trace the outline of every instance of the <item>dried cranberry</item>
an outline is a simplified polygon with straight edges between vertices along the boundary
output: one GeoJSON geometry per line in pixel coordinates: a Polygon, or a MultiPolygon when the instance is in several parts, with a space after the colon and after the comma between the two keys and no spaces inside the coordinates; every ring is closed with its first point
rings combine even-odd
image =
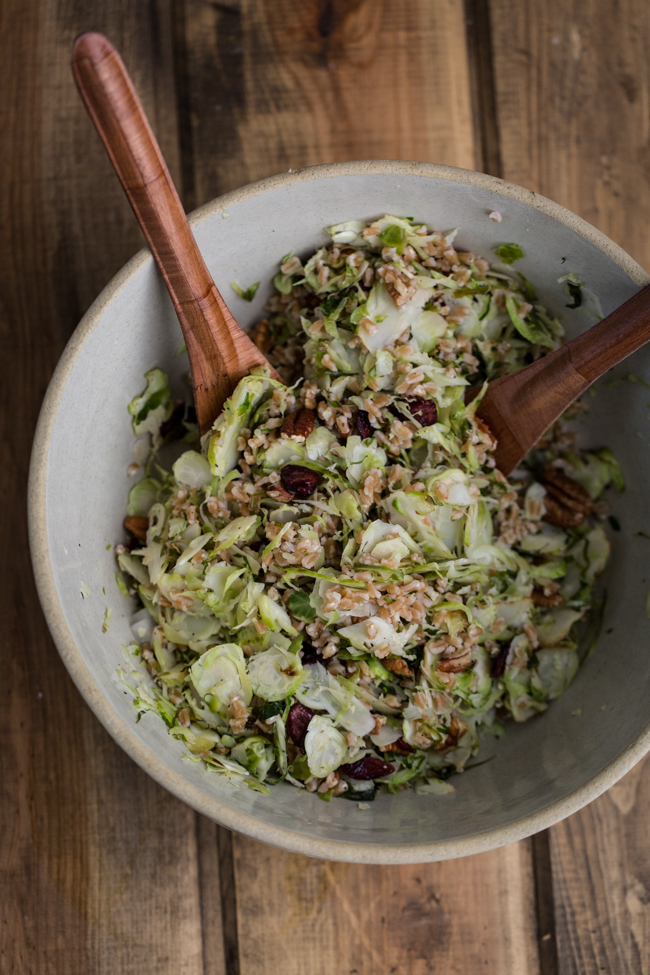
{"type": "Polygon", "coordinates": [[[297,701],[290,708],[286,724],[286,730],[290,738],[298,747],[303,748],[305,739],[309,724],[315,713],[297,701]]]}
{"type": "Polygon", "coordinates": [[[424,427],[430,426],[436,423],[437,419],[437,409],[434,402],[421,397],[417,397],[407,401],[408,408],[412,416],[424,427]]]}
{"type": "Polygon", "coordinates": [[[307,642],[303,642],[302,649],[302,661],[303,665],[322,662],[322,656],[320,651],[307,642]]]}
{"type": "Polygon", "coordinates": [[[179,401],[176,405],[170,417],[161,424],[159,432],[162,438],[166,437],[176,426],[180,425],[185,414],[185,404],[179,401]]]}
{"type": "Polygon", "coordinates": [[[299,499],[307,499],[314,493],[319,481],[319,476],[316,472],[304,467],[298,465],[290,464],[282,468],[280,475],[282,484],[285,490],[299,499]]]}
{"type": "Polygon", "coordinates": [[[361,410],[359,410],[356,415],[355,420],[355,425],[359,435],[362,439],[366,439],[372,436],[374,432],[370,422],[368,412],[361,410]]]}
{"type": "Polygon", "coordinates": [[[500,678],[504,674],[508,655],[510,648],[510,644],[508,641],[501,649],[496,657],[492,659],[491,676],[494,679],[500,678]]]}
{"type": "Polygon", "coordinates": [[[369,780],[383,777],[390,774],[394,771],[394,766],[378,758],[371,756],[366,756],[354,763],[341,765],[339,771],[350,778],[361,780],[369,780]]]}

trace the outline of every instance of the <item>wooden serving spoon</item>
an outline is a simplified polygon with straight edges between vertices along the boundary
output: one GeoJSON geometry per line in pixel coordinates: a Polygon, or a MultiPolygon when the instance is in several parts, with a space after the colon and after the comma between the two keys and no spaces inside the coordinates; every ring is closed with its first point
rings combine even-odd
{"type": "Polygon", "coordinates": [[[230,313],[204,262],[159,147],[122,60],[112,44],[101,33],[90,32],[79,35],[73,46],[72,69],[81,96],[104,145],[162,274],[177,313],[188,351],[199,430],[203,434],[210,428],[238,381],[252,370],[265,366],[274,380],[279,377],[230,313]]]}
{"type": "Polygon", "coordinates": [[[498,468],[507,476],[514,469],[550,426],[595,380],[650,340],[650,285],[644,288],[603,320],[565,345],[523,369],[490,383],[486,394],[476,413],[488,426],[498,441],[495,457],[498,468]]]}

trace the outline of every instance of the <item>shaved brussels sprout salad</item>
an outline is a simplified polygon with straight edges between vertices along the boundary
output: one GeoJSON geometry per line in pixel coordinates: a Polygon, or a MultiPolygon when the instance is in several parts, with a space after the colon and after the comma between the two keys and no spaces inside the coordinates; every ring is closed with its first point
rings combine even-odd
{"type": "Polygon", "coordinates": [[[561,344],[562,326],[539,303],[532,284],[520,274],[456,247],[456,232],[441,234],[408,218],[386,216],[369,224],[355,221],[328,228],[331,241],[306,259],[286,254],[254,339],[281,375],[284,385],[262,374],[244,377],[201,445],[191,407],[173,400],[165,373],[151,369],[144,392],[128,405],[145,474],[130,492],[125,523],[131,541],[117,546],[119,586],[141,605],[133,617],[130,655],[142,658],[151,677],[132,665],[121,674],[133,690],[137,712],[156,711],[186,748],[188,757],[226,778],[263,792],[281,781],[330,799],[372,800],[379,791],[451,792],[450,775],[470,767],[482,735],[499,736],[508,718],[521,722],[541,712],[568,687],[580,664],[577,629],[594,607],[593,584],[606,563],[610,546],[601,523],[608,510],[600,495],[611,484],[623,490],[622,474],[610,450],[579,451],[565,419],[557,423],[509,480],[494,466],[495,439],[476,413],[488,381],[520,368],[561,344]],[[186,447],[167,472],[160,465],[160,449],[171,440],[184,440],[186,447]]]}

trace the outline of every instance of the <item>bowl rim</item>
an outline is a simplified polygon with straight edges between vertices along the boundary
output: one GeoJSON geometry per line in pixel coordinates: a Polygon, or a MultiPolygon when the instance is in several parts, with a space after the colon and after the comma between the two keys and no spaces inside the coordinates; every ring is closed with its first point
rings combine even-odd
{"type": "MultiPolygon", "coordinates": [[[[62,393],[85,344],[115,296],[154,258],[145,246],[110,281],[85,314],[70,339],[53,374],[42,405],[33,443],[28,486],[29,535],[33,569],[40,601],[53,639],[68,671],[87,704],[120,747],[164,788],[208,818],[254,839],[299,854],[340,861],[379,864],[419,863],[460,857],[482,852],[522,839],[552,825],[588,804],[615,783],[650,750],[650,721],[624,750],[598,774],[568,795],[512,823],[473,834],[446,840],[399,845],[329,839],[300,833],[263,822],[252,815],[239,812],[169,769],[162,757],[138,738],[134,728],[125,723],[93,678],[69,630],[56,592],[47,539],[46,502],[47,470],[51,437],[62,393]]],[[[501,179],[472,171],[431,163],[385,160],[373,160],[325,164],[288,172],[257,181],[208,202],[189,216],[192,227],[240,202],[297,183],[349,175],[376,175],[417,176],[473,185],[527,205],[555,219],[588,241],[612,260],[639,287],[650,283],[650,277],[621,247],[583,219],[541,195],[501,179]]]]}

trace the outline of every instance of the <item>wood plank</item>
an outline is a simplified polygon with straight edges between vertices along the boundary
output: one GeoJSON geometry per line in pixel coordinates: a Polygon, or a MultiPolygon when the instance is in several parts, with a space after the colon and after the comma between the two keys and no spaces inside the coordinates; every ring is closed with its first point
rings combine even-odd
{"type": "Polygon", "coordinates": [[[650,81],[650,6],[643,0],[542,0],[532,0],[524,5],[514,0],[493,0],[491,5],[497,91],[497,110],[504,178],[545,194],[592,222],[628,250],[645,268],[650,267],[650,239],[646,230],[650,217],[650,168],[648,160],[650,81]]]}
{"type": "Polygon", "coordinates": [[[647,825],[647,810],[650,799],[649,763],[645,759],[604,795],[580,812],[551,829],[551,849],[554,877],[560,975],[590,975],[603,972],[614,972],[626,975],[646,975],[650,970],[650,855],[647,825]]]}
{"type": "Polygon", "coordinates": [[[181,87],[188,97],[189,128],[184,130],[185,152],[194,158],[190,176],[184,169],[188,204],[196,205],[243,184],[291,168],[350,159],[391,158],[426,160],[473,168],[475,164],[463,6],[459,0],[416,0],[404,6],[384,0],[304,0],[299,5],[291,0],[185,0],[181,87]]]}
{"type": "Polygon", "coordinates": [[[0,159],[0,344],[0,445],[3,471],[2,538],[11,545],[12,559],[2,560],[0,589],[5,600],[3,641],[6,700],[0,719],[4,746],[0,756],[3,815],[0,819],[1,914],[0,969],[7,973],[130,975],[140,971],[197,975],[203,971],[195,814],[163,791],[113,744],[75,690],[48,636],[31,579],[25,522],[25,487],[30,444],[41,397],[63,345],[81,313],[102,286],[140,244],[135,224],[76,94],[67,65],[74,35],[90,25],[107,31],[123,49],[174,166],[170,15],[165,2],[84,4],[6,1],[0,9],[2,155],[0,159]]]}
{"type": "MultiPolygon", "coordinates": [[[[181,107],[182,168],[187,206],[197,204],[251,180],[291,168],[350,158],[406,158],[436,161],[473,168],[477,162],[473,124],[463,4],[457,0],[416,0],[407,5],[361,0],[292,3],[288,0],[186,0],[178,16],[177,61],[181,107]]],[[[394,868],[351,866],[287,854],[235,835],[234,839],[237,927],[226,939],[238,938],[241,975],[277,972],[405,973],[498,971],[500,975],[532,975],[539,972],[531,842],[526,842],[474,858],[442,864],[394,868]]]]}
{"type": "MultiPolygon", "coordinates": [[[[650,215],[650,174],[648,170],[648,136],[650,7],[642,0],[623,0],[615,5],[605,0],[535,0],[523,5],[513,0],[493,0],[491,7],[498,123],[504,177],[543,193],[589,220],[628,250],[644,266],[650,269],[650,241],[646,229],[650,215]]],[[[650,762],[647,758],[605,795],[549,832],[558,951],[558,971],[564,975],[590,975],[601,972],[650,973],[650,844],[647,831],[648,777],[650,762]]]]}
{"type": "Polygon", "coordinates": [[[480,855],[441,863],[393,867],[363,866],[316,860],[284,852],[235,836],[235,849],[238,895],[241,975],[269,975],[281,970],[287,975],[329,975],[334,972],[344,975],[427,975],[436,971],[466,975],[480,971],[511,975],[525,975],[539,971],[535,937],[536,925],[529,843],[520,843],[480,855]]]}

